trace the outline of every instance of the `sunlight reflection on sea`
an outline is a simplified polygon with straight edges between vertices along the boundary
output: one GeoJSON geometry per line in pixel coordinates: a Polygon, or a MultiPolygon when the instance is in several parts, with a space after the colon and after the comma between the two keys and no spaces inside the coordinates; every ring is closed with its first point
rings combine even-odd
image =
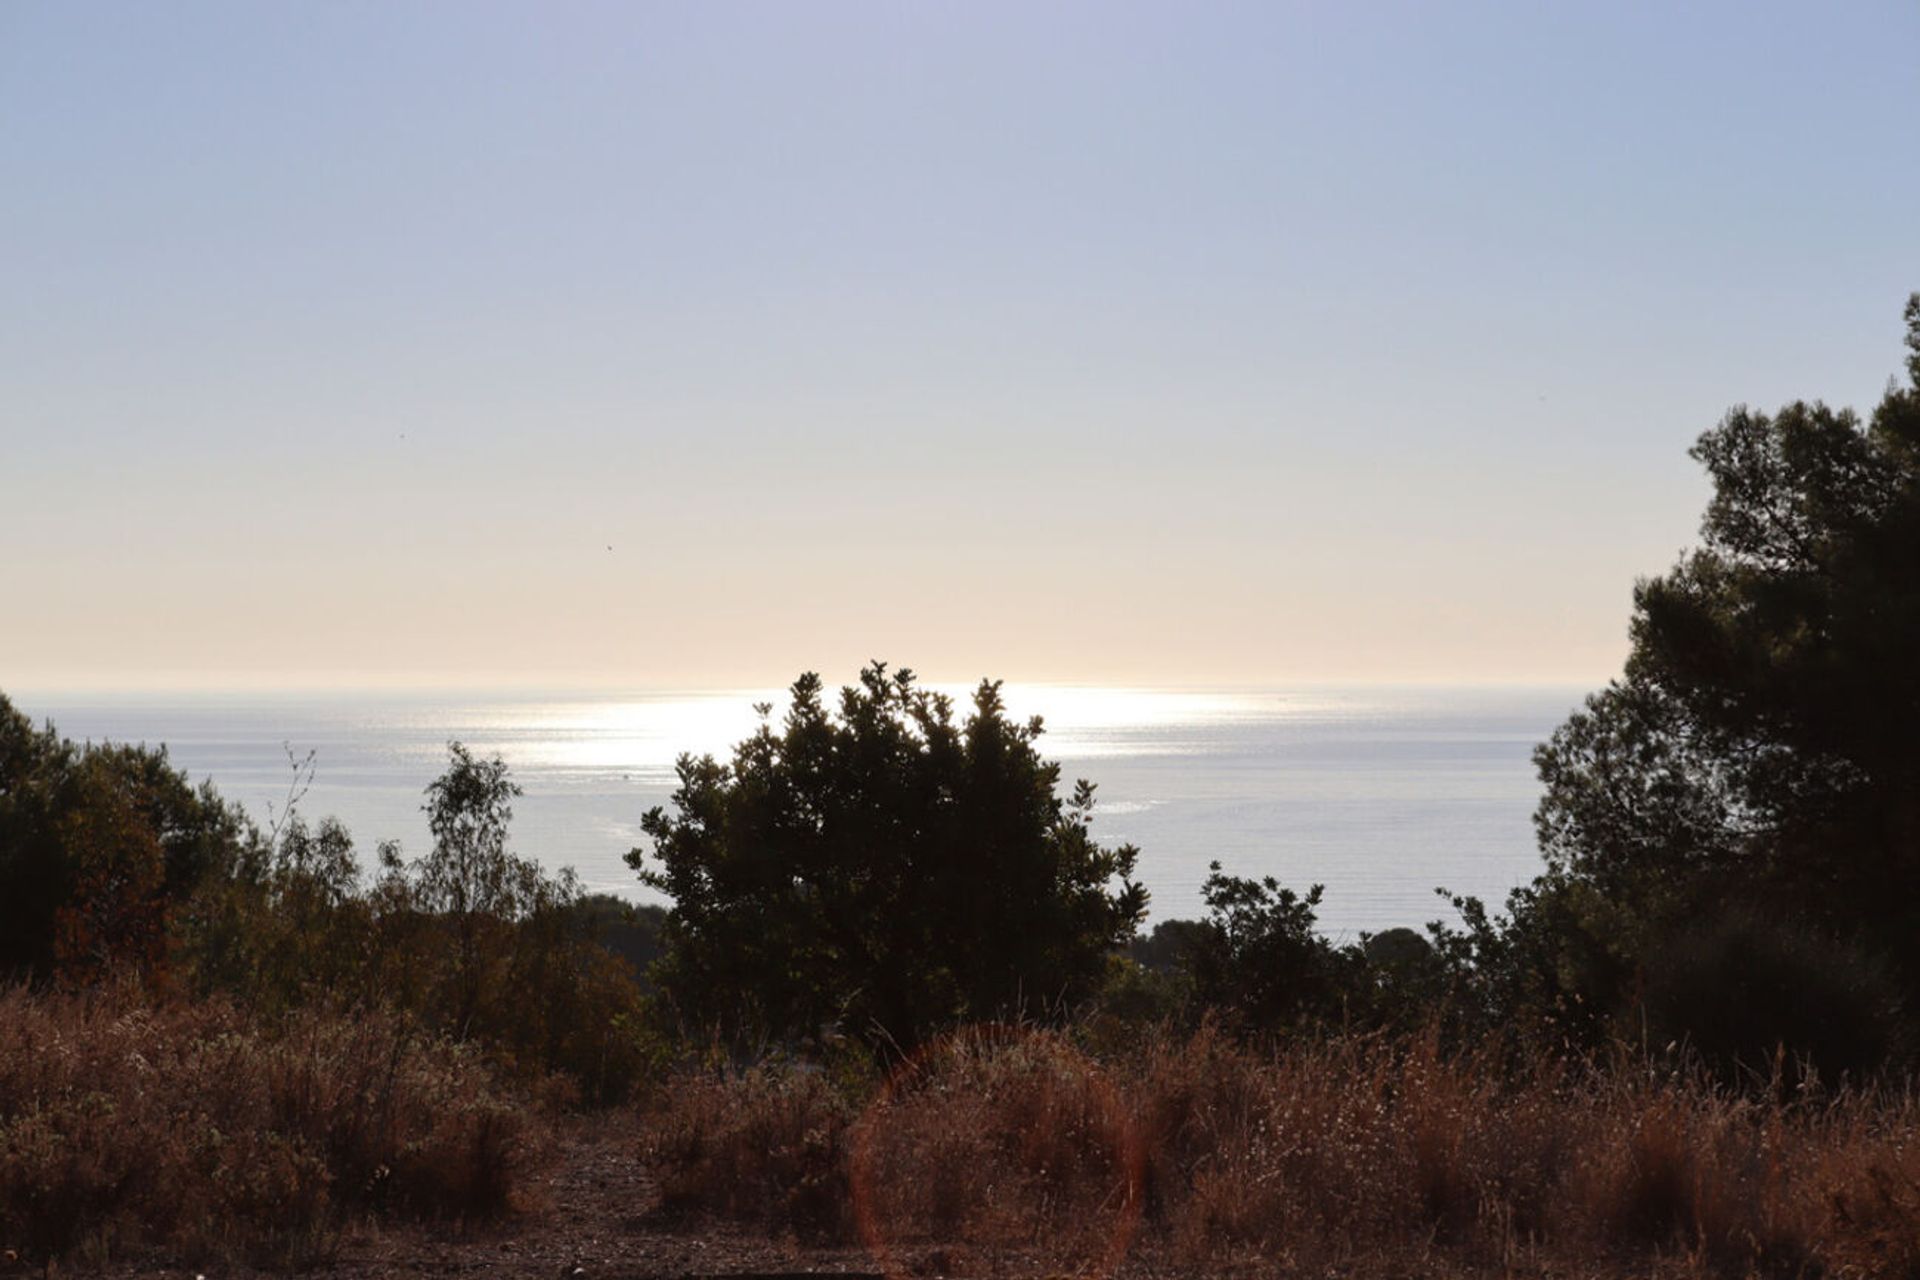
{"type": "MultiPolygon", "coordinates": [[[[1434,886],[1498,898],[1538,868],[1529,817],[1537,794],[1529,753],[1578,701],[1578,690],[1517,687],[1324,686],[1248,691],[1204,691],[1009,684],[1004,692],[1012,714],[1045,716],[1042,749],[1073,777],[1098,783],[1097,834],[1140,845],[1139,873],[1152,892],[1154,918],[1197,914],[1199,885],[1214,858],[1238,874],[1273,875],[1294,886],[1328,885],[1321,922],[1336,933],[1423,922],[1445,913],[1434,886]]],[[[391,836],[417,852],[427,843],[420,791],[440,769],[449,739],[504,756],[527,791],[517,807],[516,844],[551,865],[573,865],[590,888],[641,896],[621,856],[641,839],[639,817],[671,796],[675,760],[683,752],[724,754],[757,725],[755,702],[785,703],[777,691],[547,695],[361,694],[58,696],[20,699],[22,709],[75,737],[168,743],[175,762],[262,817],[284,802],[290,772],[283,744],[316,754],[318,772],[302,812],[339,815],[366,849],[391,836]]],[[[971,689],[952,687],[957,716],[965,714],[971,689]]]]}

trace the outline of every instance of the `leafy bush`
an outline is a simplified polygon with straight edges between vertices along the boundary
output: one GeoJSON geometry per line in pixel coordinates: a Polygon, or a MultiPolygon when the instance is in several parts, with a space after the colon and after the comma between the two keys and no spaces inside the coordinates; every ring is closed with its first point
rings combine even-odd
{"type": "Polygon", "coordinates": [[[80,746],[60,738],[50,726],[38,730],[0,694],[0,981],[91,981],[111,970],[131,970],[154,982],[165,979],[175,907],[201,882],[226,872],[247,856],[251,834],[242,817],[205,785],[197,790],[168,762],[165,750],[108,744],[80,746]]]}
{"type": "Polygon", "coordinates": [[[1893,1051],[1899,1001],[1897,988],[1870,955],[1813,930],[1735,909],[1684,926],[1655,950],[1647,964],[1641,1006],[1653,1043],[1683,1042],[1724,1076],[1766,1079],[1777,1070],[1797,1072],[1805,1062],[1828,1074],[1845,1072],[1857,1077],[1882,1066],[1893,1051]]]}
{"type": "Polygon", "coordinates": [[[1323,887],[1315,884],[1303,897],[1269,877],[1258,880],[1225,875],[1216,861],[1201,891],[1210,915],[1185,942],[1184,953],[1200,1004],[1247,1028],[1266,1031],[1336,1017],[1357,957],[1333,946],[1314,929],[1323,887]]]}
{"type": "Polygon", "coordinates": [[[966,719],[956,719],[951,700],[875,663],[830,711],[818,675],[797,680],[783,726],[768,724],[735,748],[729,762],[682,756],[673,813],[655,808],[642,823],[654,846],[628,857],[643,881],[671,898],[656,977],[682,1017],[694,1028],[720,1027],[738,1043],[795,1040],[840,1028],[911,1044],[959,1020],[1014,1016],[1071,1001],[1099,984],[1108,952],[1131,938],[1147,896],[1131,879],[1136,850],[1102,847],[1090,837],[1094,789],[1083,781],[1068,801],[1056,794],[1060,768],[1037,753],[1041,722],[1009,720],[996,683],[982,682],[966,719]]]}

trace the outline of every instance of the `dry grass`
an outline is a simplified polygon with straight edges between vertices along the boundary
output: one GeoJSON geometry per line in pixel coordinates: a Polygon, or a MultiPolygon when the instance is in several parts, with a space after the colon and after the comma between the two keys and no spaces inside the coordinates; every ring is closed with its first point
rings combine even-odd
{"type": "Polygon", "coordinates": [[[190,1256],[301,1264],[324,1255],[344,1218],[354,1214],[478,1219],[505,1210],[530,1151],[525,1114],[495,1090],[490,1073],[467,1050],[421,1035],[394,1017],[298,1013],[270,1034],[220,1002],[157,1008],[112,994],[32,997],[17,989],[0,992],[0,1244],[41,1260],[75,1255],[98,1262],[143,1246],[190,1256]]]}
{"type": "Polygon", "coordinates": [[[950,1268],[1006,1250],[1058,1272],[1106,1272],[1130,1238],[1195,1273],[1251,1264],[1264,1270],[1767,1276],[1920,1276],[1920,1108],[1905,1091],[1807,1092],[1790,1101],[1756,1101],[1632,1062],[1598,1071],[1441,1053],[1433,1039],[1343,1041],[1258,1054],[1206,1030],[1189,1039],[1158,1038],[1117,1060],[1097,1065],[1048,1035],[973,1034],[934,1048],[885,1085],[855,1097],[800,1069],[681,1077],[659,1101],[648,1152],[676,1206],[878,1246],[948,1244],[950,1268]]]}
{"type": "Polygon", "coordinates": [[[729,1079],[691,1072],[673,1080],[647,1127],[644,1157],[660,1171],[661,1209],[670,1216],[701,1210],[775,1231],[793,1230],[808,1238],[829,1240],[847,1237],[852,1228],[848,1143],[852,1112],[841,1095],[816,1074],[776,1067],[756,1069],[729,1079]]]}

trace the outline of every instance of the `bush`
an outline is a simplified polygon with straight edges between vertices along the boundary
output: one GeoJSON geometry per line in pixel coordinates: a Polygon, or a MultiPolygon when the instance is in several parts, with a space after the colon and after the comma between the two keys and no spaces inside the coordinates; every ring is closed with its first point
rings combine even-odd
{"type": "Polygon", "coordinates": [[[656,1101],[642,1156],[660,1174],[662,1210],[670,1216],[693,1211],[712,1213],[776,1231],[794,1230],[811,1239],[851,1239],[853,1219],[847,1180],[847,1138],[854,1110],[822,1075],[778,1066],[729,1075],[688,1072],[675,1078],[656,1101]]]}
{"type": "Polygon", "coordinates": [[[909,1046],[958,1022],[1049,1011],[1093,992],[1103,977],[1108,952],[1128,942],[1145,908],[1146,892],[1131,880],[1136,851],[1129,845],[1106,849],[1090,837],[1094,788],[1082,781],[1066,801],[1057,793],[1061,770],[1038,754],[1041,721],[1011,721],[994,682],[979,685],[970,715],[957,720],[951,699],[918,686],[910,672],[874,664],[830,707],[817,674],[796,680],[784,724],[764,723],[729,759],[681,757],[672,813],[654,808],[642,821],[653,847],[628,856],[643,882],[671,897],[655,979],[689,1026],[721,1028],[736,1044],[791,1043],[841,1029],[909,1046]]]}
{"type": "Polygon", "coordinates": [[[730,1075],[692,1073],[676,1078],[660,1099],[646,1155],[661,1176],[665,1204],[677,1212],[702,1211],[829,1241],[863,1240],[893,1275],[902,1273],[895,1251],[955,1240],[999,1244],[1034,1252],[1053,1263],[1125,1248],[1139,1215],[1139,1169],[1132,1125],[1102,1072],[1060,1037],[1030,1029],[976,1028],[925,1045],[879,1085],[864,1076],[850,1093],[819,1072],[784,1063],[730,1075]]]}
{"type": "Polygon", "coordinates": [[[269,1017],[313,1003],[398,1008],[439,1032],[483,1045],[496,1065],[527,1082],[560,1071],[594,1104],[618,1102],[653,1073],[661,1049],[632,965],[599,943],[608,927],[620,924],[609,903],[588,900],[568,871],[554,875],[509,848],[510,801],[518,791],[501,760],[477,760],[457,743],[451,745],[449,768],[430,788],[428,809],[436,843],[426,857],[408,863],[395,845],[382,845],[380,874],[367,885],[349,833],[330,818],[311,828],[297,815],[287,816],[241,868],[204,883],[175,917],[183,968],[198,995],[224,994],[269,1017]]]}
{"type": "Polygon", "coordinates": [[[43,987],[58,979],[86,983],[111,970],[130,970],[155,983],[165,978],[174,913],[194,888],[243,860],[254,842],[243,818],[206,786],[196,789],[168,761],[164,748],[74,744],[33,725],[0,694],[0,981],[27,981],[43,987]]]}
{"type": "Polygon", "coordinates": [[[1343,996],[1352,988],[1359,956],[1332,945],[1314,929],[1323,886],[1313,885],[1303,897],[1269,877],[1259,880],[1226,875],[1215,861],[1201,890],[1209,915],[1181,941],[1180,954],[1191,974],[1198,1002],[1246,1030],[1278,1030],[1339,1018],[1343,996]]]}
{"type": "Polygon", "coordinates": [[[1820,1071],[1858,1076],[1881,1067],[1891,1055],[1899,1005],[1897,989],[1872,956],[1816,931],[1737,910],[1685,926],[1657,947],[1647,964],[1642,999],[1646,1029],[1654,1044],[1683,1042],[1724,1077],[1766,1081],[1778,1068],[1796,1073],[1807,1062],[1820,1071]]]}

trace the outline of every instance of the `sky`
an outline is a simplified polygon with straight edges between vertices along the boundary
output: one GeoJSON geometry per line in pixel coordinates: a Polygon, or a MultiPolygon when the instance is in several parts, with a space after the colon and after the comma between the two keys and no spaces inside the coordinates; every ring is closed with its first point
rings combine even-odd
{"type": "Polygon", "coordinates": [[[0,5],[0,689],[377,685],[778,686],[806,668],[839,681],[876,656],[943,678],[1217,686],[1332,680],[1601,682],[1620,666],[1634,578],[1663,570],[1694,537],[1706,487],[1685,449],[1731,406],[1816,398],[1868,408],[1900,364],[1900,306],[1920,284],[1920,3],[1900,2],[1052,4],[13,3],[0,5]]]}

